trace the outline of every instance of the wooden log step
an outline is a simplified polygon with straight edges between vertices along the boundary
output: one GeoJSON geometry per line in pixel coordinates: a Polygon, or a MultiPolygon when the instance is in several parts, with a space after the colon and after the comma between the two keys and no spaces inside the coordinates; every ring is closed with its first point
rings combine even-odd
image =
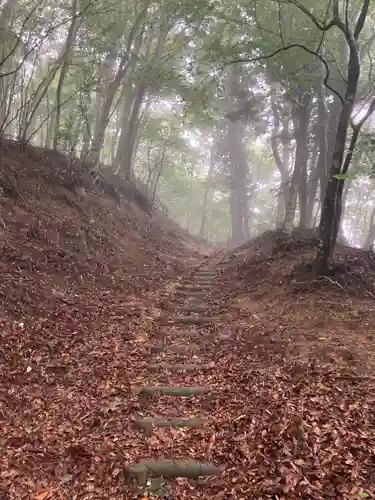
{"type": "Polygon", "coordinates": [[[153,344],[155,345],[151,345],[150,350],[151,353],[160,353],[164,351],[165,349],[165,348],[164,344],[153,344]]]}
{"type": "Polygon", "coordinates": [[[194,289],[199,290],[206,292],[206,293],[211,291],[215,289],[216,288],[217,290],[217,285],[211,285],[205,286],[204,284],[198,283],[197,282],[197,287],[194,289]]]}
{"type": "Polygon", "coordinates": [[[200,313],[204,312],[209,311],[209,309],[206,305],[198,304],[193,304],[189,305],[186,305],[181,307],[180,310],[181,312],[192,313],[200,313]]]}
{"type": "Polygon", "coordinates": [[[195,395],[202,394],[209,391],[209,388],[204,386],[179,386],[175,387],[163,386],[153,386],[145,387],[141,389],[140,393],[147,396],[165,396],[182,397],[186,397],[195,395]]]}
{"type": "Polygon", "coordinates": [[[176,290],[176,295],[186,297],[202,297],[206,294],[206,290],[201,290],[197,289],[193,290],[186,290],[178,289],[180,290],[176,290]]]}
{"type": "Polygon", "coordinates": [[[199,283],[203,284],[218,283],[217,277],[212,275],[196,275],[198,276],[194,276],[191,281],[195,283],[195,284],[199,283]]]}
{"type": "Polygon", "coordinates": [[[174,316],[170,319],[175,323],[188,324],[208,324],[216,321],[220,318],[212,316],[211,317],[197,316],[174,316]]]}
{"type": "Polygon", "coordinates": [[[168,345],[160,344],[155,344],[151,346],[150,351],[150,352],[154,354],[158,354],[166,351],[170,351],[172,353],[182,354],[194,352],[199,350],[199,346],[197,344],[193,343],[189,343],[185,345],[175,344],[168,345]]]}
{"type": "Polygon", "coordinates": [[[189,330],[166,328],[164,328],[160,330],[160,335],[164,337],[177,337],[181,338],[185,337],[192,338],[197,338],[201,337],[201,333],[195,330],[189,330]]]}
{"type": "Polygon", "coordinates": [[[200,418],[191,418],[185,419],[178,417],[166,417],[162,418],[148,417],[137,417],[135,420],[135,426],[140,429],[144,431],[145,435],[149,436],[152,434],[153,428],[158,427],[163,427],[182,428],[186,427],[191,428],[196,428],[203,427],[207,421],[207,420],[200,418]]]}
{"type": "Polygon", "coordinates": [[[178,287],[177,286],[176,291],[180,291],[195,292],[195,291],[199,292],[203,292],[203,288],[198,287],[194,285],[182,285],[178,287]]]}
{"type": "Polygon", "coordinates": [[[189,291],[204,291],[209,290],[215,287],[215,285],[210,284],[212,283],[207,284],[207,282],[195,282],[194,284],[190,284],[181,286],[176,290],[189,291]]]}
{"type": "Polygon", "coordinates": [[[170,346],[169,349],[172,353],[183,354],[189,353],[190,352],[194,352],[199,350],[199,346],[194,343],[190,343],[186,345],[181,345],[175,344],[170,346]]]}
{"type": "Polygon", "coordinates": [[[186,371],[190,372],[199,370],[203,368],[203,366],[198,364],[182,363],[174,363],[176,364],[163,362],[163,363],[149,365],[148,367],[150,371],[155,372],[166,369],[167,370],[174,372],[182,371],[186,371]]]}
{"type": "Polygon", "coordinates": [[[222,472],[221,468],[213,465],[192,460],[146,460],[128,467],[129,474],[135,479],[139,486],[147,485],[148,476],[150,473],[159,476],[167,477],[171,478],[184,477],[192,479],[198,479],[199,477],[206,476],[218,475],[222,472]]]}

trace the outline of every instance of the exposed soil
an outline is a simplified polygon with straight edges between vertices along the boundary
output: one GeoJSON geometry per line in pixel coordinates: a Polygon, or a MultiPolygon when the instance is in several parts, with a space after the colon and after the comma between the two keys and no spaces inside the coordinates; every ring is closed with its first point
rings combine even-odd
{"type": "Polygon", "coordinates": [[[149,215],[133,201],[118,200],[85,187],[85,197],[50,173],[54,155],[3,144],[0,183],[4,183],[0,226],[1,260],[0,295],[1,299],[0,402],[0,499],[92,499],[131,500],[139,498],[202,499],[344,499],[375,498],[375,301],[372,286],[375,266],[372,254],[343,247],[337,249],[331,278],[312,283],[310,269],[315,242],[310,233],[288,237],[270,232],[226,256],[203,257],[204,249],[160,214],[149,215]],[[222,467],[222,473],[194,483],[183,478],[163,480],[158,487],[136,484],[128,468],[141,458],[197,459],[222,467]],[[136,417],[203,417],[208,423],[197,428],[157,427],[147,436],[133,424],[136,417]],[[207,387],[207,393],[182,398],[158,395],[150,398],[141,394],[142,388],[155,384],[207,387]],[[198,363],[198,371],[150,370],[150,365],[157,363],[198,363]],[[179,322],[182,314],[212,317],[212,322],[192,325],[179,322]],[[174,345],[190,348],[186,353],[171,352],[174,345]],[[156,353],[151,347],[163,343],[163,352],[156,353]],[[197,284],[207,291],[195,296],[197,284]],[[200,312],[186,312],[192,303],[200,312]],[[197,268],[206,270],[198,277],[197,268]]]}

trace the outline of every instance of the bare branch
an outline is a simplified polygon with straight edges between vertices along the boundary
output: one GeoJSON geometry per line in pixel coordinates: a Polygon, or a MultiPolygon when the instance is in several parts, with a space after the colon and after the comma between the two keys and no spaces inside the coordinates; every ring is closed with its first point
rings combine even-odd
{"type": "Polygon", "coordinates": [[[354,31],[353,35],[353,39],[357,41],[360,34],[364,26],[365,22],[368,12],[370,1],[371,0],[364,0],[362,6],[362,8],[357,20],[354,31]]]}
{"type": "Polygon", "coordinates": [[[325,23],[322,22],[318,19],[302,4],[297,0],[287,0],[288,2],[289,3],[294,5],[310,19],[320,31],[327,31],[336,24],[336,22],[335,18],[328,22],[329,23],[323,22],[325,23]]]}
{"type": "MultiPolygon", "coordinates": [[[[53,31],[66,24],[73,19],[69,18],[64,20],[49,28],[43,36],[37,40],[37,42],[28,49],[24,54],[22,59],[16,67],[16,68],[5,73],[0,73],[0,78],[12,75],[18,72],[25,62],[31,53],[39,47],[40,48],[44,42],[53,31]]],[[[1,66],[4,61],[0,62],[0,68],[1,66]]],[[[80,14],[76,16],[78,18],[80,14]]]]}
{"type": "Polygon", "coordinates": [[[339,0],[333,0],[333,16],[336,21],[342,20],[340,20],[339,5],[339,0]]]}
{"type": "Polygon", "coordinates": [[[349,30],[349,0],[345,0],[345,21],[346,29],[349,30]]]}
{"type": "Polygon", "coordinates": [[[323,82],[326,88],[327,88],[339,98],[342,103],[344,103],[343,97],[334,89],[328,84],[329,75],[329,69],[327,61],[318,53],[300,44],[292,44],[280,48],[270,54],[263,56],[258,56],[254,58],[242,58],[231,61],[227,64],[242,63],[251,63],[272,58],[278,54],[289,50],[293,48],[299,48],[314,56],[318,57],[324,66],[326,73],[323,82]]]}
{"type": "Polygon", "coordinates": [[[279,32],[283,47],[285,44],[283,34],[283,28],[282,15],[281,4],[280,0],[278,0],[278,14],[279,32]]]}
{"type": "Polygon", "coordinates": [[[368,39],[363,41],[363,43],[360,48],[360,59],[362,59],[364,55],[365,51],[367,51],[367,55],[375,39],[375,31],[368,39]]]}
{"type": "MultiPolygon", "coordinates": [[[[0,62],[0,67],[4,65],[5,62],[15,54],[19,45],[22,41],[22,38],[20,34],[17,38],[15,43],[11,50],[4,56],[0,62]]],[[[27,23],[31,18],[34,13],[37,9],[38,8],[38,4],[36,4],[34,8],[30,11],[23,21],[19,31],[22,34],[27,23]]]]}
{"type": "Polygon", "coordinates": [[[354,131],[357,130],[359,131],[363,125],[367,120],[373,113],[375,110],[375,98],[373,98],[365,114],[362,118],[357,124],[353,124],[352,127],[354,131]]]}

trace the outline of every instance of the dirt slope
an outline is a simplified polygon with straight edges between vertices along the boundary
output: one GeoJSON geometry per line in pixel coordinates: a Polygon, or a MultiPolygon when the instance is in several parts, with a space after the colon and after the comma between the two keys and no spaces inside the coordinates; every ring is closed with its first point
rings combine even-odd
{"type": "Polygon", "coordinates": [[[59,316],[66,302],[78,304],[81,297],[94,293],[126,297],[133,293],[139,293],[161,284],[184,269],[186,256],[191,254],[195,241],[157,211],[151,218],[138,204],[120,198],[110,185],[100,186],[94,184],[83,175],[81,165],[68,162],[62,154],[26,146],[22,148],[18,143],[4,142],[0,144],[0,246],[1,250],[0,269],[0,316],[10,315],[24,319],[29,316],[59,316]]]}
{"type": "MultiPolygon", "coordinates": [[[[104,352],[107,338],[108,359],[104,353],[102,363],[107,363],[110,371],[111,353],[119,338],[125,341],[132,327],[141,321],[142,310],[133,307],[134,297],[142,295],[146,297],[180,273],[199,256],[199,245],[176,225],[156,210],[151,217],[141,199],[126,200],[127,192],[119,192],[107,183],[94,184],[91,179],[84,175],[78,162],[69,163],[64,155],[4,140],[0,145],[0,382],[2,390],[0,396],[1,443],[3,448],[7,425],[22,439],[22,414],[32,411],[32,401],[44,394],[48,397],[52,378],[60,379],[70,365],[72,375],[78,374],[79,358],[94,356],[102,342],[104,352]],[[75,348],[78,354],[74,364],[66,361],[75,348]]],[[[10,464],[3,463],[0,484],[14,484],[10,464]]],[[[100,361],[93,371],[100,369],[100,361]]]]}
{"type": "MultiPolygon", "coordinates": [[[[344,499],[375,498],[375,296],[373,286],[375,275],[375,255],[359,250],[339,246],[336,251],[331,277],[318,281],[311,281],[311,265],[318,242],[310,235],[296,232],[291,238],[270,231],[228,256],[221,279],[222,288],[219,302],[232,316],[231,326],[237,331],[237,340],[233,343],[232,362],[235,366],[228,374],[228,382],[237,383],[246,404],[234,439],[227,430],[221,434],[229,449],[247,450],[241,469],[252,470],[248,498],[308,499],[335,498],[344,499]]],[[[221,407],[224,413],[236,414],[234,397],[221,407]]],[[[246,491],[246,479],[236,481],[239,491],[246,491]]]]}
{"type": "Polygon", "coordinates": [[[0,500],[57,500],[69,498],[91,500],[131,500],[158,497],[148,487],[138,488],[129,477],[129,466],[144,458],[189,459],[212,462],[222,468],[222,475],[194,485],[183,479],[163,481],[163,488],[172,500],[339,499],[375,498],[375,395],[374,362],[375,301],[372,285],[375,268],[372,255],[340,247],[336,255],[336,265],[329,280],[311,282],[309,267],[316,242],[307,234],[288,238],[270,232],[226,257],[230,261],[218,266],[219,255],[205,262],[213,271],[207,276],[191,274],[191,266],[203,261],[199,246],[159,215],[156,222],[135,205],[123,202],[119,210],[114,199],[93,193],[80,195],[55,176],[46,180],[52,164],[63,161],[37,149],[21,152],[11,144],[3,155],[3,213],[1,276],[2,310],[0,365],[0,500]],[[133,424],[136,415],[152,417],[208,418],[205,428],[157,428],[147,437],[133,424]],[[205,386],[208,393],[178,399],[158,394],[144,399],[140,390],[150,385],[205,386]],[[199,363],[198,373],[149,370],[152,363],[199,363]],[[203,308],[204,324],[185,325],[181,319],[187,305],[203,308]],[[180,354],[170,349],[179,342],[192,349],[195,339],[197,351],[180,354]],[[17,175],[13,172],[33,163],[36,174],[17,175]],[[164,351],[152,352],[151,345],[162,343],[164,351]],[[198,297],[192,283],[201,287],[198,297]],[[183,288],[176,278],[183,274],[183,288]]]}

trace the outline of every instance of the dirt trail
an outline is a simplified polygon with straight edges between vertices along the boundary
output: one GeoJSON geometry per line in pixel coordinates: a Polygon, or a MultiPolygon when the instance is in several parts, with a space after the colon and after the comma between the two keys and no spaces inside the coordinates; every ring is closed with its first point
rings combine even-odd
{"type": "Polygon", "coordinates": [[[103,295],[107,320],[91,324],[91,329],[72,330],[56,321],[42,331],[15,324],[5,349],[2,379],[5,389],[0,396],[1,441],[0,498],[6,500],[20,499],[49,500],[71,499],[98,500],[132,500],[150,498],[181,500],[216,499],[239,500],[264,499],[348,499],[375,498],[375,403],[373,302],[344,294],[335,284],[330,289],[303,291],[293,289],[289,275],[296,266],[292,252],[276,255],[268,253],[232,266],[220,263],[222,256],[204,258],[202,249],[188,260],[191,270],[158,291],[130,297],[113,296],[113,304],[103,295]]]}
{"type": "MultiPolygon", "coordinates": [[[[318,294],[281,290],[279,272],[289,273],[292,256],[288,253],[269,262],[280,267],[272,272],[273,280],[265,291],[262,275],[266,279],[270,273],[262,267],[257,269],[253,290],[233,300],[228,290],[241,290],[241,266],[232,269],[211,260],[161,298],[163,313],[139,340],[144,354],[135,379],[135,410],[131,418],[136,429],[128,459],[127,471],[142,492],[140,497],[147,495],[175,499],[318,499],[329,498],[348,499],[375,498],[375,380],[372,369],[374,361],[370,318],[373,310],[366,301],[341,295],[341,289],[333,284],[318,294]],[[361,307],[362,330],[353,335],[353,317],[358,319],[357,307],[361,307]]],[[[137,499],[137,486],[131,494],[137,499]]],[[[243,267],[251,269],[251,261],[243,267]]]]}
{"type": "Polygon", "coordinates": [[[143,431],[146,440],[145,445],[152,444],[144,453],[149,459],[129,463],[128,472],[143,493],[159,495],[181,495],[190,490],[190,495],[199,495],[199,489],[203,487],[205,499],[214,494],[215,499],[221,497],[222,483],[216,480],[202,481],[203,476],[223,475],[224,469],[218,464],[210,463],[209,459],[216,435],[213,427],[215,420],[215,403],[219,395],[220,387],[214,386],[211,382],[212,373],[217,369],[215,358],[210,355],[211,348],[219,342],[230,339],[230,332],[216,332],[211,336],[206,326],[217,323],[221,319],[220,315],[213,315],[212,307],[207,301],[207,297],[218,284],[216,279],[220,268],[206,265],[196,270],[190,279],[186,279],[176,285],[174,292],[177,302],[173,316],[163,315],[156,326],[148,336],[141,336],[140,341],[144,343],[145,352],[144,361],[144,372],[137,375],[141,386],[135,389],[139,396],[139,413],[134,418],[135,427],[143,431]],[[188,443],[174,454],[168,449],[170,445],[185,438],[188,443]],[[192,455],[191,439],[199,437],[201,449],[192,455]],[[156,458],[154,446],[160,439],[163,447],[156,458]],[[186,457],[183,451],[188,447],[190,451],[186,457]],[[150,480],[150,475],[160,476],[150,480]],[[181,478],[187,478],[190,482],[186,482],[181,478]],[[170,483],[171,478],[178,480],[170,483]],[[208,486],[212,492],[208,493],[208,486]]]}

